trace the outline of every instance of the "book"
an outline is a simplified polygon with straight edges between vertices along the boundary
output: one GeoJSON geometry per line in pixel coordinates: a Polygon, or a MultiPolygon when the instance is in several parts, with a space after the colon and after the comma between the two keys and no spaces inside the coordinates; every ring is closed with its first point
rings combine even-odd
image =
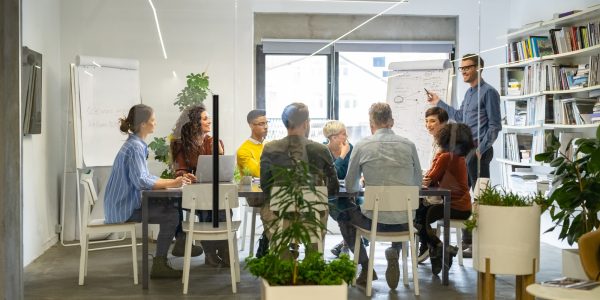
{"type": "Polygon", "coordinates": [[[575,279],[576,278],[563,277],[558,279],[541,282],[541,285],[555,287],[569,288],[576,289],[589,290],[593,289],[598,286],[600,286],[600,282],[587,280],[575,279]]]}
{"type": "Polygon", "coordinates": [[[570,10],[572,11],[568,11],[560,13],[556,13],[554,14],[554,18],[561,18],[569,16],[579,12],[581,12],[581,10],[570,10]]]}

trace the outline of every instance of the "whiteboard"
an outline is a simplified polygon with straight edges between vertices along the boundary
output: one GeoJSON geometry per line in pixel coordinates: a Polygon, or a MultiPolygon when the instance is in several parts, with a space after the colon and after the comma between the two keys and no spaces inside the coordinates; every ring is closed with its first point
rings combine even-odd
{"type": "Polygon", "coordinates": [[[433,139],[425,127],[425,111],[432,106],[427,101],[427,97],[424,88],[439,95],[441,99],[451,99],[451,63],[447,60],[429,60],[427,61],[416,61],[392,63],[387,67],[390,71],[388,79],[387,96],[387,102],[391,107],[394,120],[393,129],[395,133],[408,139],[415,143],[420,161],[421,168],[426,171],[430,166],[431,152],[433,139]]]}
{"type": "Polygon", "coordinates": [[[141,102],[140,93],[139,64],[137,60],[79,56],[74,74],[75,99],[73,111],[77,113],[73,117],[75,130],[76,162],[78,168],[88,167],[111,166],[119,150],[127,136],[120,133],[119,128],[119,118],[125,117],[132,106],[141,102]]]}

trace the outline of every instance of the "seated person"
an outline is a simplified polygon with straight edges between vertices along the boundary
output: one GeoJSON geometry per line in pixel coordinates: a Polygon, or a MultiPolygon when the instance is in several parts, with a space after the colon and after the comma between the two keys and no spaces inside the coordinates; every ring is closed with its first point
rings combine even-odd
{"type": "MultiPolygon", "coordinates": [[[[445,125],[448,121],[449,117],[446,111],[439,107],[431,107],[425,111],[425,125],[428,132],[434,138],[432,144],[432,151],[430,159],[430,163],[432,166],[434,158],[439,151],[439,147],[435,139],[435,136],[439,129],[445,125]]],[[[439,204],[443,202],[440,196],[429,196],[421,199],[419,207],[416,212],[415,219],[415,224],[419,224],[423,222],[428,206],[432,204],[439,204]]],[[[426,259],[428,255],[428,244],[421,241],[419,249],[419,261],[422,261],[426,259]]]]}
{"type": "MultiPolygon", "coordinates": [[[[327,139],[326,145],[332,156],[333,157],[338,179],[343,180],[345,179],[348,167],[349,161],[353,146],[348,140],[348,137],[345,125],[341,121],[333,120],[326,123],[323,128],[323,134],[327,139]]],[[[336,198],[329,201],[330,207],[329,213],[333,220],[337,221],[339,213],[347,207],[346,203],[352,200],[345,197],[341,198],[336,198]]],[[[348,244],[347,246],[343,240],[341,242],[332,248],[331,252],[337,257],[342,253],[349,253],[348,244]]]]}
{"type": "MultiPolygon", "coordinates": [[[[213,147],[213,138],[210,134],[212,122],[204,105],[201,104],[190,107],[183,111],[177,123],[171,144],[171,153],[176,175],[189,174],[195,174],[199,155],[211,155],[213,147]]],[[[205,264],[213,266],[229,266],[229,253],[226,239],[216,241],[201,241],[205,254],[205,264]]],[[[198,214],[199,222],[212,222],[212,211],[208,210],[201,210],[198,214]]],[[[225,211],[220,209],[219,216],[219,221],[225,221],[225,211]]],[[[224,146],[222,141],[219,141],[219,154],[224,155],[224,146]]],[[[178,227],[178,234],[183,231],[178,227]]]]}
{"type": "MultiPolygon", "coordinates": [[[[120,131],[129,136],[119,151],[113,164],[106,188],[104,206],[106,224],[115,224],[127,222],[141,222],[142,218],[141,205],[141,190],[162,189],[172,187],[178,187],[196,180],[194,174],[185,174],[173,179],[162,179],[153,175],[148,171],[146,158],[148,154],[148,148],[144,140],[149,134],[153,133],[156,124],[153,109],[143,104],[137,104],[130,109],[127,117],[120,120],[120,131]]],[[[178,211],[173,202],[166,201],[148,206],[148,215],[149,223],[161,225],[156,244],[156,250],[151,271],[151,278],[180,278],[183,271],[172,269],[167,262],[168,250],[175,233],[177,227],[180,223],[178,211]]],[[[185,236],[179,236],[173,251],[177,249],[182,251],[185,244],[185,236]]],[[[196,254],[201,255],[201,247],[200,252],[196,254]]]]}
{"type": "Polygon", "coordinates": [[[251,136],[237,149],[237,164],[240,172],[246,169],[250,171],[250,176],[256,177],[260,177],[260,158],[264,147],[263,143],[268,133],[268,123],[265,110],[256,109],[249,112],[247,116],[247,121],[251,131],[251,136]]]}
{"type": "MultiPolygon", "coordinates": [[[[260,158],[262,154],[264,146],[264,141],[268,132],[268,123],[265,110],[257,109],[250,111],[247,115],[247,121],[251,131],[250,137],[238,148],[236,157],[238,169],[242,175],[243,170],[249,170],[251,177],[260,177],[260,158]]],[[[256,257],[262,257],[268,250],[268,241],[264,232],[259,240],[259,247],[256,253],[256,257]]],[[[246,200],[249,206],[258,207],[262,206],[263,202],[262,197],[247,197],[246,200]]]]}
{"type": "MultiPolygon", "coordinates": [[[[394,123],[390,106],[386,103],[374,103],[369,110],[369,118],[371,131],[373,135],[358,142],[355,146],[351,156],[345,181],[347,192],[356,193],[361,190],[360,181],[362,172],[366,186],[419,186],[422,181],[421,168],[415,144],[407,139],[397,135],[391,129],[394,123]]],[[[372,218],[372,211],[361,212],[360,206],[349,202],[350,207],[339,214],[338,221],[345,242],[349,245],[354,245],[356,232],[354,225],[367,229],[371,228],[372,218]]],[[[406,213],[386,212],[380,212],[377,228],[378,232],[408,231],[408,217],[406,213]]],[[[399,277],[398,252],[395,248],[391,247],[385,251],[388,264],[386,272],[386,280],[391,289],[397,288],[399,277]]],[[[357,279],[357,284],[364,285],[367,279],[368,259],[365,247],[361,243],[359,256],[359,262],[362,267],[361,272],[357,279]]],[[[373,280],[377,279],[377,275],[373,273],[373,280]]]]}
{"type": "MultiPolygon", "coordinates": [[[[271,240],[274,232],[274,226],[278,226],[272,222],[276,217],[275,212],[270,210],[270,195],[271,187],[277,184],[274,179],[274,166],[283,167],[293,166],[294,161],[305,161],[311,166],[310,170],[315,178],[315,182],[319,185],[326,185],[328,190],[328,196],[331,197],[337,194],[339,189],[339,185],[332,157],[329,151],[325,145],[312,141],[307,138],[310,131],[310,123],[308,107],[302,103],[292,103],[284,108],[282,115],[282,120],[287,130],[287,136],[279,140],[272,141],[265,145],[261,158],[260,164],[261,178],[261,185],[262,189],[265,194],[265,202],[262,207],[260,215],[265,229],[269,228],[272,230],[265,230],[268,239],[271,240]]],[[[328,215],[328,211],[323,211],[320,216],[322,224],[327,224],[328,215]]]]}
{"type": "MultiPolygon", "coordinates": [[[[467,125],[460,123],[445,124],[435,135],[436,141],[440,148],[433,161],[431,168],[425,175],[423,182],[423,186],[430,187],[441,187],[451,190],[451,203],[450,218],[466,220],[471,216],[471,201],[469,192],[468,181],[465,157],[474,147],[471,131],[467,125]]],[[[443,218],[443,204],[433,204],[426,207],[425,218],[420,218],[419,235],[421,242],[428,243],[433,274],[438,275],[442,268],[442,243],[432,229],[430,224],[438,220],[443,218]]],[[[452,245],[449,251],[452,256],[456,255],[457,248],[452,245]]]]}

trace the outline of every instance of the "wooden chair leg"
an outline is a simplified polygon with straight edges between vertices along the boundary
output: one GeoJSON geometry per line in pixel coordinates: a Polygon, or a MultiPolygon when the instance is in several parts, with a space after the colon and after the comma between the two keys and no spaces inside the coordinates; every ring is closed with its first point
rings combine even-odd
{"type": "MultiPolygon", "coordinates": [[[[354,263],[357,267],[359,260],[359,256],[360,252],[359,250],[360,248],[361,236],[357,229],[356,233],[355,238],[354,252],[353,250],[354,259],[354,263]]],[[[356,283],[356,275],[353,279],[352,283],[355,287],[356,283]]]]}
{"type": "Polygon", "coordinates": [[[366,288],[366,295],[367,297],[371,297],[372,291],[372,284],[373,276],[374,264],[375,242],[374,236],[371,236],[370,241],[370,246],[368,266],[368,270],[366,288]]]}
{"type": "Polygon", "coordinates": [[[87,259],[88,246],[87,239],[87,234],[83,233],[82,233],[80,239],[80,248],[81,246],[80,254],[79,285],[84,285],[84,281],[86,269],[87,259]]]}
{"type": "Polygon", "coordinates": [[[230,269],[231,281],[232,287],[232,291],[234,294],[237,292],[237,288],[236,284],[237,280],[236,275],[236,269],[235,256],[234,258],[235,253],[234,244],[235,242],[233,233],[230,232],[228,235],[228,249],[229,253],[230,269]]]}
{"type": "Polygon", "coordinates": [[[138,277],[137,256],[137,244],[135,227],[133,227],[130,234],[131,234],[132,257],[133,267],[134,284],[137,285],[138,283],[138,277]]]}

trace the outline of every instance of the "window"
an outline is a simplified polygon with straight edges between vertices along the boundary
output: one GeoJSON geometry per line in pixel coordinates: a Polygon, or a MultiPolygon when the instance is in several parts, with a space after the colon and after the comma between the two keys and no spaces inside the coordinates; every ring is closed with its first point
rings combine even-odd
{"type": "Polygon", "coordinates": [[[279,139],[287,134],[280,118],[284,107],[293,102],[303,102],[309,106],[311,119],[311,132],[309,137],[316,141],[323,141],[322,126],[328,119],[338,119],[346,124],[350,141],[355,142],[366,136],[371,134],[368,121],[368,109],[373,102],[386,102],[387,88],[387,67],[392,62],[421,60],[448,59],[452,50],[452,42],[435,42],[431,43],[405,42],[400,43],[383,42],[379,43],[367,42],[363,43],[346,41],[327,48],[315,55],[311,56],[312,52],[322,48],[326,43],[322,41],[300,41],[270,40],[257,47],[256,88],[257,107],[266,109],[270,124],[268,139],[279,139]]]}

